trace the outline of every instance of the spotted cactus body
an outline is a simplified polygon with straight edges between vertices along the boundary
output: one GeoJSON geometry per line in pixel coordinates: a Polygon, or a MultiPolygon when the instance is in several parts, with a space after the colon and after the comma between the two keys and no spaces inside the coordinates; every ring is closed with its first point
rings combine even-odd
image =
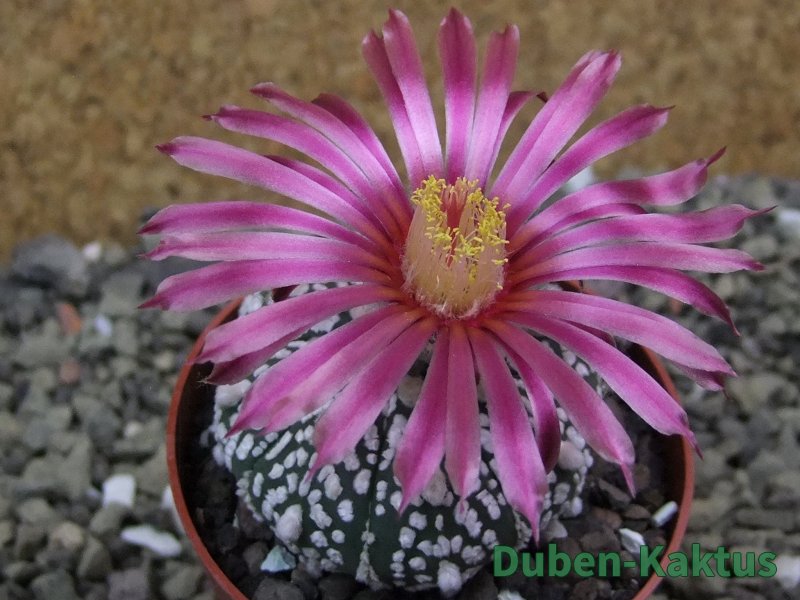
{"type": "MultiPolygon", "coordinates": [[[[531,530],[527,520],[509,506],[498,483],[485,404],[480,405],[482,451],[479,489],[457,508],[458,501],[441,467],[422,495],[401,514],[397,513],[402,491],[393,473],[393,458],[426,372],[428,357],[424,353],[401,383],[375,424],[342,462],[322,467],[311,479],[305,476],[314,459],[313,426],[318,414],[312,414],[280,432],[264,435],[251,430],[226,437],[250,381],[218,388],[213,431],[217,456],[237,478],[238,492],[257,518],[268,522],[276,536],[312,573],[344,572],[373,587],[390,585],[413,590],[439,586],[445,592],[457,591],[469,577],[491,560],[492,549],[499,544],[520,548],[530,542],[531,530]]],[[[586,472],[593,459],[583,440],[569,424],[562,421],[563,458],[549,477],[551,488],[540,523],[545,535],[561,516],[573,516],[581,511],[580,498],[586,472]]],[[[318,336],[352,319],[345,314],[321,324],[277,355],[272,364],[318,336]]],[[[259,299],[250,297],[241,310],[247,313],[260,305],[259,299]]]]}

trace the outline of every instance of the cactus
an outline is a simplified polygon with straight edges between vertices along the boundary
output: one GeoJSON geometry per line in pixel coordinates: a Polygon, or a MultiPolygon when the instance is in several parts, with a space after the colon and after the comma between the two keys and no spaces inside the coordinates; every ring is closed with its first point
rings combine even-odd
{"type": "MultiPolygon", "coordinates": [[[[481,401],[482,453],[479,490],[459,505],[441,467],[426,491],[401,514],[397,512],[402,492],[391,468],[394,453],[428,367],[424,354],[405,378],[370,431],[341,463],[324,466],[309,481],[305,475],[315,456],[312,442],[314,413],[282,431],[265,435],[248,430],[226,437],[249,381],[217,388],[212,434],[216,440],[215,455],[235,475],[239,494],[257,518],[268,523],[277,537],[311,573],[344,572],[373,587],[396,586],[411,590],[438,587],[445,592],[455,592],[473,574],[491,560],[493,548],[499,544],[520,548],[528,544],[532,533],[528,522],[508,505],[496,478],[485,406],[481,401]]],[[[581,511],[580,495],[592,456],[581,437],[559,410],[562,426],[562,461],[549,476],[551,488],[545,502],[541,525],[545,535],[556,526],[559,517],[574,516],[581,511]]],[[[344,313],[317,326],[273,358],[266,368],[312,339],[349,321],[351,315],[344,313]]],[[[259,295],[248,297],[239,314],[256,309],[265,299],[259,295]]],[[[523,395],[524,386],[516,380],[523,395]]],[[[585,364],[575,365],[582,372],[585,364]]]]}

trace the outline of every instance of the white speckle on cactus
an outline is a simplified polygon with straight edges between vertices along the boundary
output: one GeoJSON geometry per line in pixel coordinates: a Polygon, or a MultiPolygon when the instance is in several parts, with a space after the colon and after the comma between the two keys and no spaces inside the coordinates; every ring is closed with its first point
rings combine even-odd
{"type": "Polygon", "coordinates": [[[297,493],[302,497],[306,497],[309,493],[310,488],[311,486],[311,482],[304,478],[299,482],[297,493]]]}
{"type": "Polygon", "coordinates": [[[301,467],[307,463],[309,456],[307,451],[303,448],[298,448],[295,453],[296,457],[296,464],[301,467]]]}
{"type": "Polygon", "coordinates": [[[420,530],[424,529],[427,525],[427,517],[423,514],[419,512],[415,511],[409,515],[409,524],[414,528],[420,530]]]}
{"type": "Polygon", "coordinates": [[[296,492],[298,488],[298,482],[299,478],[297,473],[289,473],[286,477],[286,482],[288,493],[292,494],[296,492]]]}
{"type": "Polygon", "coordinates": [[[379,448],[380,444],[380,439],[378,433],[377,427],[374,425],[372,425],[365,435],[364,442],[366,448],[371,452],[377,452],[379,448]]]}
{"type": "Polygon", "coordinates": [[[320,548],[324,548],[328,547],[328,541],[325,535],[320,531],[314,531],[310,537],[310,541],[316,546],[320,548]]]}
{"type": "Polygon", "coordinates": [[[497,541],[497,537],[495,531],[491,529],[486,529],[483,533],[481,540],[484,545],[490,547],[496,545],[497,541]]]}
{"type": "Polygon", "coordinates": [[[308,503],[312,505],[319,503],[322,497],[322,491],[318,489],[312,489],[308,494],[308,503]]]}
{"type": "Polygon", "coordinates": [[[285,456],[283,463],[285,468],[289,469],[293,468],[296,462],[296,452],[290,452],[285,456]]]}
{"type": "Polygon", "coordinates": [[[345,539],[345,535],[343,531],[338,529],[335,529],[331,534],[331,538],[334,542],[335,543],[339,544],[343,543],[345,539]]]}
{"type": "Polygon", "coordinates": [[[315,478],[318,483],[323,483],[328,476],[335,470],[332,464],[327,464],[320,468],[315,478]]]}
{"type": "Polygon", "coordinates": [[[426,569],[426,561],[421,557],[417,556],[410,559],[408,565],[414,570],[420,571],[426,569]]]}
{"type": "Polygon", "coordinates": [[[553,495],[552,502],[557,505],[563,504],[567,499],[568,494],[570,489],[568,484],[562,482],[557,484],[553,490],[553,495]]]}
{"type": "Polygon", "coordinates": [[[424,540],[418,544],[416,548],[426,556],[431,556],[434,554],[433,547],[433,543],[429,540],[424,540]]]}
{"type": "Polygon", "coordinates": [[[583,450],[586,445],[585,439],[581,435],[574,427],[570,426],[566,428],[566,435],[567,439],[575,445],[579,450],[583,450]]]}
{"type": "Polygon", "coordinates": [[[400,530],[398,539],[400,544],[402,548],[409,548],[413,545],[416,534],[412,528],[406,527],[402,527],[400,530]]]}
{"type": "Polygon", "coordinates": [[[285,512],[278,518],[275,528],[275,533],[277,537],[286,543],[293,543],[299,539],[302,529],[302,508],[298,503],[287,508],[285,512]]]}
{"type": "Polygon", "coordinates": [[[418,377],[406,376],[401,381],[397,389],[397,395],[400,401],[405,405],[409,407],[415,406],[422,386],[422,379],[418,377]]]}
{"type": "Polygon", "coordinates": [[[226,408],[234,406],[240,403],[244,395],[251,386],[250,380],[244,380],[235,384],[229,385],[221,385],[216,388],[215,400],[218,404],[218,406],[226,408]]]}
{"type": "MultiPolygon", "coordinates": [[[[253,373],[253,377],[256,379],[269,370],[270,366],[269,364],[265,364],[256,368],[253,373]]],[[[275,357],[278,358],[280,353],[276,353],[275,357]]]]}
{"type": "Polygon", "coordinates": [[[466,546],[461,553],[462,557],[466,563],[472,565],[476,565],[482,562],[485,555],[485,553],[481,546],[475,545],[470,546],[466,546]]]}
{"type": "Polygon", "coordinates": [[[271,469],[268,474],[269,479],[278,479],[282,477],[285,469],[283,465],[279,463],[274,463],[271,469]]]}
{"type": "Polygon", "coordinates": [[[353,450],[346,455],[342,461],[344,465],[346,470],[351,472],[357,470],[361,465],[357,455],[353,450]]]}
{"type": "Polygon", "coordinates": [[[285,448],[289,444],[292,439],[292,434],[288,431],[282,435],[280,439],[265,456],[265,460],[271,461],[275,459],[285,448]]]}
{"type": "Polygon", "coordinates": [[[367,463],[371,465],[375,465],[377,462],[377,458],[378,458],[376,454],[367,454],[366,459],[367,463]]]}
{"type": "Polygon", "coordinates": [[[263,516],[263,518],[267,520],[271,520],[274,513],[273,507],[270,503],[268,499],[264,499],[262,503],[260,513],[258,511],[254,511],[253,510],[254,514],[263,516]]]}
{"type": "Polygon", "coordinates": [[[320,529],[328,529],[332,524],[332,519],[324,510],[321,504],[313,504],[310,509],[309,516],[320,529]]]}
{"type": "Polygon", "coordinates": [[[437,577],[437,583],[440,589],[445,596],[451,596],[460,590],[462,586],[462,580],[461,573],[458,567],[449,561],[440,561],[437,577]]]}
{"type": "Polygon", "coordinates": [[[265,496],[265,499],[268,500],[273,507],[286,502],[288,495],[288,489],[284,486],[280,486],[273,489],[268,489],[265,496]]]}
{"type": "Polygon", "coordinates": [[[224,450],[222,446],[216,444],[212,449],[212,456],[215,463],[222,466],[225,462],[224,450]]]}
{"type": "Polygon", "coordinates": [[[396,491],[391,494],[390,499],[390,503],[396,511],[398,510],[401,504],[402,500],[402,494],[400,491],[396,491]]]}
{"type": "Polygon", "coordinates": [[[440,531],[443,529],[444,523],[444,519],[442,514],[437,514],[435,518],[434,525],[437,530],[440,531]]]}
{"type": "Polygon", "coordinates": [[[344,522],[348,523],[353,520],[353,509],[352,500],[346,499],[339,503],[337,508],[337,512],[339,516],[344,522]]]}
{"type": "Polygon", "coordinates": [[[470,534],[473,538],[479,538],[482,527],[482,523],[478,519],[478,515],[476,510],[470,507],[466,512],[458,511],[455,512],[455,520],[457,524],[465,526],[470,534]]]}
{"type": "Polygon", "coordinates": [[[565,512],[564,517],[576,517],[583,512],[583,502],[580,496],[572,498],[569,504],[569,509],[565,512]]]}
{"type": "Polygon", "coordinates": [[[578,362],[574,367],[574,369],[582,378],[586,378],[590,375],[590,371],[586,365],[582,362],[578,362]]]}
{"type": "Polygon", "coordinates": [[[355,477],[353,481],[353,487],[355,492],[360,495],[364,495],[368,492],[371,475],[370,471],[366,469],[361,469],[355,477]]]}
{"type": "Polygon", "coordinates": [[[341,494],[343,490],[339,477],[335,472],[331,472],[325,480],[324,483],[324,488],[326,497],[331,500],[336,500],[341,494]]]}
{"type": "Polygon", "coordinates": [[[361,539],[365,543],[365,547],[373,544],[376,538],[374,533],[368,530],[364,530],[366,531],[362,532],[361,539]]]}
{"type": "Polygon", "coordinates": [[[456,535],[450,540],[451,550],[452,553],[460,553],[463,543],[463,537],[460,535],[456,535]]]}
{"type": "Polygon", "coordinates": [[[377,482],[376,487],[376,501],[381,501],[385,500],[388,483],[383,480],[377,482]]]}
{"type": "Polygon", "coordinates": [[[492,491],[498,488],[498,483],[496,479],[492,478],[490,479],[489,479],[487,483],[487,488],[492,491]]]}
{"type": "Polygon", "coordinates": [[[255,497],[259,497],[261,496],[263,481],[264,483],[264,475],[260,472],[256,472],[253,478],[252,487],[252,492],[255,497]]]}
{"type": "Polygon", "coordinates": [[[245,460],[250,454],[255,442],[255,439],[253,435],[247,432],[240,440],[236,450],[235,454],[238,460],[245,460]]]}
{"type": "Polygon", "coordinates": [[[386,510],[384,506],[385,505],[379,504],[375,506],[375,512],[377,516],[381,516],[385,514],[386,510]]]}
{"type": "Polygon", "coordinates": [[[561,468],[574,471],[577,470],[585,463],[583,453],[571,440],[564,440],[561,444],[558,460],[558,464],[561,468]]]}
{"type": "Polygon", "coordinates": [[[260,444],[255,446],[251,453],[251,457],[256,458],[260,456],[260,455],[264,453],[265,449],[260,444]]]}
{"type": "Polygon", "coordinates": [[[437,554],[437,556],[444,556],[449,555],[451,551],[450,544],[450,540],[444,536],[439,535],[436,543],[434,548],[438,547],[440,550],[440,554],[437,554]]]}
{"type": "MultiPolygon", "coordinates": [[[[486,429],[481,431],[482,441],[482,445],[487,452],[492,452],[491,442],[490,440],[489,433],[486,429]],[[486,442],[483,441],[484,434],[485,433],[486,442]]],[[[489,474],[489,467],[485,462],[481,462],[480,467],[480,474],[482,478],[486,478],[489,474]]]]}
{"type": "Polygon", "coordinates": [[[405,558],[405,551],[401,549],[399,549],[392,553],[392,561],[396,563],[401,563],[405,558]]]}
{"type": "Polygon", "coordinates": [[[314,428],[313,425],[309,425],[303,430],[304,432],[304,437],[308,440],[312,439],[313,435],[314,428]]]}

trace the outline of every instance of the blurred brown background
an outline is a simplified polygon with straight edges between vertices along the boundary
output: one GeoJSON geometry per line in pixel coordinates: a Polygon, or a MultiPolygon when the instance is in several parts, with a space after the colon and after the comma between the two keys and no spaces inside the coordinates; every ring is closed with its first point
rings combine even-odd
{"type": "MultiPolygon", "coordinates": [[[[406,10],[415,26],[434,90],[441,88],[434,31],[450,4],[441,2],[226,0],[155,2],[148,0],[6,0],[0,4],[0,261],[6,260],[13,244],[43,232],[58,231],[81,243],[100,238],[131,244],[142,207],[229,197],[264,198],[263,192],[182,169],[152,147],[181,133],[235,139],[196,117],[229,102],[258,108],[261,103],[246,92],[255,82],[272,80],[306,99],[326,90],[344,95],[366,114],[384,140],[390,140],[388,117],[360,56],[360,41],[367,29],[381,26],[390,5],[406,10]]],[[[623,51],[623,70],[594,121],[637,102],[676,106],[669,125],[658,135],[600,164],[602,174],[609,175],[630,164],[649,171],[678,165],[728,145],[728,154],[715,168],[716,173],[760,172],[800,178],[800,8],[796,0],[662,1],[512,0],[484,2],[466,0],[454,3],[471,17],[481,44],[490,32],[515,22],[521,29],[521,57],[516,87],[552,90],[579,56],[591,48],[615,48],[623,51]]],[[[245,141],[244,145],[273,152],[278,149],[245,141]]]]}

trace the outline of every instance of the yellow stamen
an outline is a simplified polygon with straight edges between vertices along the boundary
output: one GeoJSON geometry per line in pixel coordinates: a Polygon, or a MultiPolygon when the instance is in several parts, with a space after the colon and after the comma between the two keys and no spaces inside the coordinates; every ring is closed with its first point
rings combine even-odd
{"type": "Polygon", "coordinates": [[[506,259],[505,213],[499,206],[499,199],[487,199],[475,181],[459,178],[453,185],[431,176],[412,194],[411,201],[416,207],[406,242],[403,264],[406,289],[422,304],[442,316],[450,318],[467,318],[475,315],[492,300],[502,286],[506,259]]]}

